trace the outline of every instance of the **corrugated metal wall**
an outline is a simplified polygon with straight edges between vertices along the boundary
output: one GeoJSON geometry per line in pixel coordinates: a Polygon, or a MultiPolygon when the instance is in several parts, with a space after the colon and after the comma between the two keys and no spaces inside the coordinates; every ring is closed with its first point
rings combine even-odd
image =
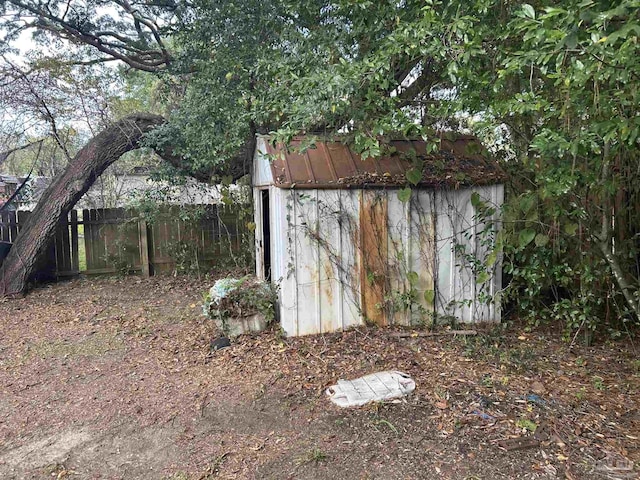
{"type": "Polygon", "coordinates": [[[502,184],[482,187],[435,192],[437,236],[436,248],[437,268],[437,291],[436,302],[438,314],[444,317],[451,316],[465,323],[494,321],[499,322],[501,317],[500,304],[497,294],[502,290],[502,274],[501,259],[497,258],[487,282],[477,283],[477,274],[473,265],[474,259],[484,260],[492,247],[499,214],[499,208],[491,219],[497,223],[487,226],[476,218],[476,210],[470,201],[472,193],[477,192],[481,199],[492,205],[500,206],[503,202],[504,189],[502,184]]]}
{"type": "Polygon", "coordinates": [[[501,289],[501,264],[497,261],[489,279],[481,285],[476,283],[476,269],[469,257],[484,258],[493,238],[493,229],[487,231],[477,221],[471,199],[472,192],[477,191],[483,199],[496,205],[503,203],[502,185],[448,191],[414,190],[410,202],[399,201],[397,189],[364,190],[360,189],[282,189],[271,186],[268,160],[257,157],[254,171],[256,223],[257,273],[263,272],[262,238],[264,227],[261,214],[263,206],[260,190],[268,189],[269,196],[272,280],[280,287],[280,319],[282,327],[288,335],[302,335],[337,331],[368,321],[383,325],[429,323],[435,313],[446,320],[449,315],[463,322],[500,321],[499,303],[486,302],[501,289]]]}
{"type": "Polygon", "coordinates": [[[253,159],[253,166],[252,181],[254,187],[267,187],[273,184],[273,178],[269,161],[267,155],[266,141],[262,136],[257,138],[256,148],[253,159]]]}

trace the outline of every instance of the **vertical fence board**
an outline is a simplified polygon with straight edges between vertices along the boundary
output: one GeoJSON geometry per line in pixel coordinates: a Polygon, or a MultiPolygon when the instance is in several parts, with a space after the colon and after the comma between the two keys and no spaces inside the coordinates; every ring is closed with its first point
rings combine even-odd
{"type": "Polygon", "coordinates": [[[14,242],[18,234],[17,215],[16,211],[6,211],[1,214],[0,218],[0,222],[2,226],[0,228],[0,241],[9,242],[14,242]]]}
{"type": "Polygon", "coordinates": [[[0,220],[1,224],[0,229],[0,241],[6,242],[10,242],[9,218],[8,215],[9,212],[0,212],[0,220]]]}
{"type": "Polygon", "coordinates": [[[85,237],[86,263],[86,271],[89,272],[99,269],[103,267],[103,262],[101,262],[101,256],[103,255],[102,242],[100,242],[99,227],[96,209],[87,209],[83,211],[83,217],[85,237]]]}
{"type": "Polygon", "coordinates": [[[147,222],[144,220],[140,220],[138,223],[139,241],[139,248],[141,265],[142,273],[145,278],[150,276],[149,249],[148,240],[148,231],[147,222]]]}
{"type": "Polygon", "coordinates": [[[79,246],[78,241],[79,237],[78,230],[78,214],[76,210],[72,210],[70,213],[70,223],[71,245],[71,255],[72,261],[71,263],[72,271],[78,273],[79,271],[79,246]]]}
{"type": "Polygon", "coordinates": [[[91,248],[91,241],[89,240],[90,232],[89,221],[90,223],[90,213],[88,209],[84,209],[82,214],[83,222],[83,229],[84,233],[83,236],[83,240],[85,247],[85,268],[87,268],[91,261],[93,254],[91,248]]]}
{"type": "Polygon", "coordinates": [[[55,237],[54,247],[56,264],[56,274],[66,275],[71,271],[69,229],[67,218],[62,218],[59,222],[55,237]]]}
{"type": "Polygon", "coordinates": [[[97,220],[99,224],[98,228],[99,232],[98,238],[100,241],[100,249],[102,253],[101,264],[104,269],[112,268],[116,270],[118,269],[113,267],[115,262],[119,260],[115,255],[116,246],[113,244],[116,240],[116,236],[114,232],[114,226],[108,222],[118,215],[120,212],[109,209],[97,209],[97,220]]]}
{"type": "Polygon", "coordinates": [[[15,211],[9,211],[11,212],[6,212],[8,213],[9,227],[9,232],[11,240],[10,241],[14,243],[16,239],[18,234],[17,217],[17,212],[15,211]]]}

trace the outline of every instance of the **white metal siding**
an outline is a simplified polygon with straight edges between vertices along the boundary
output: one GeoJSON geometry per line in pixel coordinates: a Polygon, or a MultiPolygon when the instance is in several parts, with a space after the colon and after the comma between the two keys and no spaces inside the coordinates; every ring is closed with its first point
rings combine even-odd
{"type": "MultiPolygon", "coordinates": [[[[288,190],[269,186],[272,280],[279,285],[280,323],[287,335],[300,335],[331,332],[361,324],[363,320],[361,312],[361,258],[359,247],[360,206],[365,190],[288,190]]],[[[488,294],[494,295],[501,290],[501,264],[496,262],[493,275],[483,287],[476,284],[474,272],[455,252],[453,239],[470,251],[483,256],[487,247],[479,244],[477,236],[480,227],[475,224],[474,209],[470,201],[472,191],[478,191],[482,198],[499,206],[503,199],[503,186],[497,186],[449,191],[415,190],[410,202],[399,202],[396,189],[375,191],[387,199],[387,252],[389,265],[401,265],[400,269],[389,269],[391,289],[398,292],[408,288],[407,272],[413,271],[418,274],[417,297],[424,311],[453,316],[464,322],[500,321],[500,304],[483,305],[476,297],[481,288],[488,289],[488,294]],[[431,288],[435,290],[435,306],[426,302],[423,293],[431,288]]],[[[259,189],[255,189],[256,246],[259,250],[262,237],[262,206],[259,189]]],[[[393,323],[408,324],[419,319],[420,314],[417,309],[409,313],[399,312],[393,316],[393,323]]],[[[261,262],[257,259],[257,269],[261,273],[261,262]]]]}
{"type": "Polygon", "coordinates": [[[361,323],[359,311],[359,286],[357,252],[353,239],[344,222],[340,220],[343,211],[357,219],[358,210],[357,193],[352,191],[339,190],[286,190],[275,188],[271,190],[272,220],[272,262],[278,266],[279,275],[272,277],[279,282],[281,326],[289,336],[336,331],[361,323]],[[334,211],[336,205],[343,210],[334,211]],[[279,231],[279,235],[273,235],[273,231],[279,231]],[[327,209],[334,210],[328,214],[327,209]]]}
{"type": "Polygon", "coordinates": [[[266,153],[266,140],[258,136],[253,161],[253,172],[252,181],[254,187],[265,187],[273,184],[273,177],[268,157],[266,153]]]}
{"type": "MultiPolygon", "coordinates": [[[[434,192],[429,190],[418,190],[413,192],[411,201],[406,204],[406,218],[410,227],[407,232],[407,249],[409,253],[408,259],[409,263],[408,270],[417,272],[419,276],[419,282],[415,287],[418,292],[417,300],[426,312],[434,313],[434,305],[427,302],[425,295],[426,290],[436,290],[435,281],[437,277],[435,251],[435,213],[434,192]]],[[[422,318],[422,313],[415,308],[412,312],[412,322],[419,322],[422,318]]]]}
{"type": "MultiPolygon", "coordinates": [[[[482,199],[499,207],[503,201],[503,185],[494,185],[485,187],[436,192],[436,235],[437,273],[436,311],[441,316],[451,316],[462,322],[468,323],[484,321],[500,321],[500,311],[499,304],[488,304],[482,301],[479,294],[484,291],[493,296],[501,290],[501,263],[499,258],[494,266],[492,274],[487,282],[481,285],[476,282],[476,275],[471,265],[464,257],[465,253],[483,260],[489,247],[481,245],[479,234],[483,227],[475,217],[476,211],[471,202],[471,194],[477,191],[482,199]]],[[[498,220],[498,210],[493,219],[498,220]]]]}

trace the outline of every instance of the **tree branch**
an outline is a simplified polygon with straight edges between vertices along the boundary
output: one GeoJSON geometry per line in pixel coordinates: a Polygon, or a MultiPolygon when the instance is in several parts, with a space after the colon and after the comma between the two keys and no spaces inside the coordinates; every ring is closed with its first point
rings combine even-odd
{"type": "MultiPolygon", "coordinates": [[[[640,318],[640,303],[633,298],[634,289],[628,280],[612,248],[611,237],[611,225],[612,221],[611,210],[611,203],[608,195],[605,191],[603,201],[604,204],[601,222],[601,231],[598,240],[598,245],[616,281],[622,292],[628,306],[633,311],[637,318],[640,318]]],[[[610,147],[608,142],[605,142],[603,154],[602,183],[606,184],[610,177],[610,147]]]]}
{"type": "Polygon", "coordinates": [[[6,161],[11,154],[27,149],[35,145],[41,145],[44,139],[41,139],[36,141],[32,142],[7,150],[4,152],[0,152],[0,165],[6,161]]]}
{"type": "Polygon", "coordinates": [[[158,25],[142,16],[126,2],[119,1],[115,2],[124,9],[134,20],[139,22],[148,29],[158,48],[140,49],[140,43],[147,45],[147,35],[140,28],[137,32],[137,38],[132,38],[117,32],[101,30],[92,32],[67,20],[68,8],[63,16],[57,16],[48,8],[48,4],[36,4],[21,0],[6,0],[20,11],[27,12],[38,19],[35,23],[31,24],[26,28],[39,28],[68,41],[82,43],[91,47],[115,59],[122,61],[131,67],[142,71],[157,72],[167,67],[171,60],[171,56],[162,39],[158,25]],[[117,39],[122,43],[117,43],[107,40],[107,38],[117,39]]]}

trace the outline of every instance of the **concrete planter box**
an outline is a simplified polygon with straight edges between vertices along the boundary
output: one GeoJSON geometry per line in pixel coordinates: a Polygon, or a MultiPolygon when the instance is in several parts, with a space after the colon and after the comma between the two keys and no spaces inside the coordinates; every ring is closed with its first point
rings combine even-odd
{"type": "Polygon", "coordinates": [[[234,338],[242,334],[255,333],[263,331],[267,328],[268,323],[263,314],[257,313],[252,315],[240,317],[233,317],[222,320],[219,318],[214,318],[215,324],[219,328],[230,338],[234,338]]]}

